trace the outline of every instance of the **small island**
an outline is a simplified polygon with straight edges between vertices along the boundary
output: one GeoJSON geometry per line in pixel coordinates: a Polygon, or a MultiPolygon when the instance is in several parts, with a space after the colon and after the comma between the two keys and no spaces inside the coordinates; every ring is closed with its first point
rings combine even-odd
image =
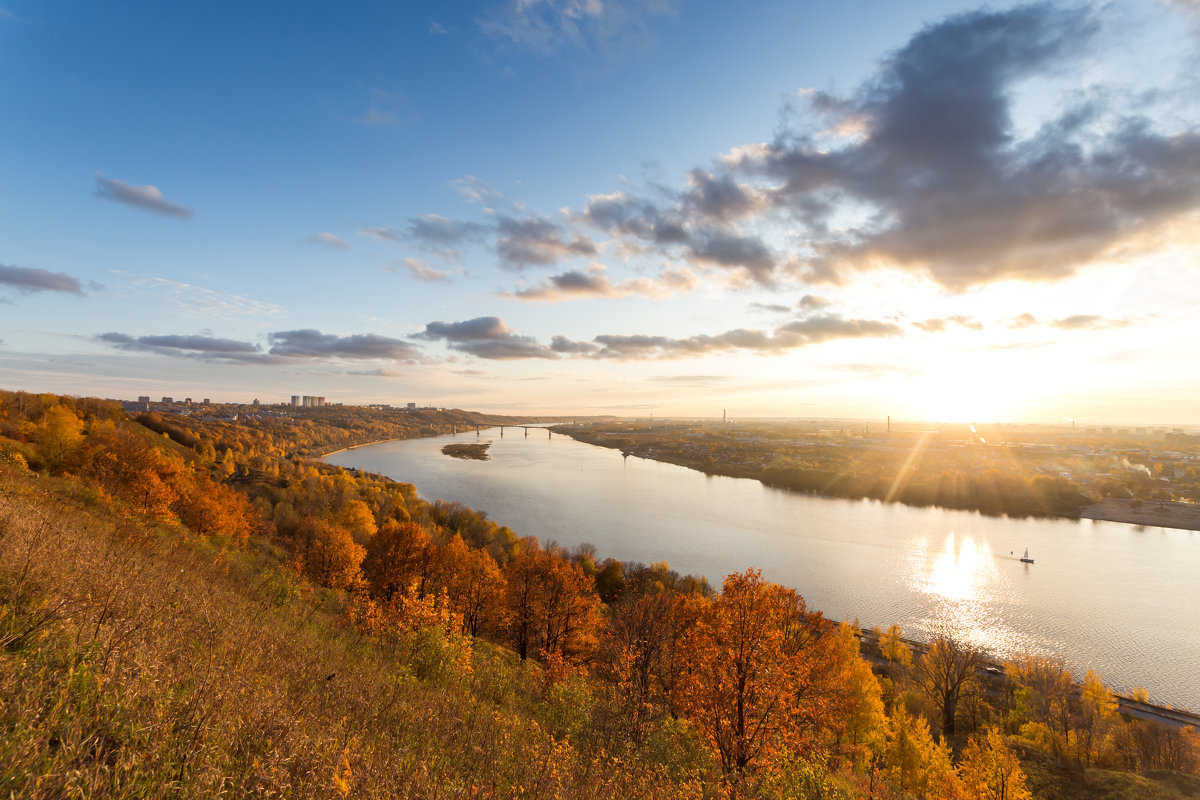
{"type": "Polygon", "coordinates": [[[442,453],[455,458],[484,461],[489,460],[487,451],[490,446],[490,442],[483,443],[461,444],[451,444],[445,445],[442,449],[442,453]]]}

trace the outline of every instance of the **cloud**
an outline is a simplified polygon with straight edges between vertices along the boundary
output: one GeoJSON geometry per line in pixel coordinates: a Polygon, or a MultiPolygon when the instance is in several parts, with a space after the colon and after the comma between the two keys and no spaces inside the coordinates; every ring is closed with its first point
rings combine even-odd
{"type": "Polygon", "coordinates": [[[1011,329],[1019,329],[1032,327],[1040,324],[1034,315],[1027,312],[1008,319],[1004,321],[1007,327],[1011,329]]]}
{"type": "Polygon", "coordinates": [[[697,216],[724,223],[757,213],[766,206],[766,197],[753,186],[737,183],[728,175],[715,176],[709,171],[697,168],[690,171],[687,177],[689,187],[684,196],[685,205],[697,216]]]}
{"type": "Polygon", "coordinates": [[[405,377],[408,375],[401,371],[390,368],[379,368],[368,370],[350,370],[344,373],[348,375],[393,378],[405,377]]]}
{"type": "Polygon", "coordinates": [[[847,319],[833,315],[823,315],[789,321],[771,333],[750,329],[737,329],[714,335],[698,335],[682,339],[659,336],[635,335],[601,335],[592,340],[600,346],[595,357],[623,360],[654,358],[691,358],[726,352],[743,351],[766,355],[778,355],[791,350],[839,339],[880,338],[902,335],[901,329],[893,323],[873,320],[847,319]]]}
{"type": "Polygon", "coordinates": [[[95,339],[123,351],[148,352],[175,357],[196,358],[207,360],[242,361],[263,361],[261,348],[253,343],[202,335],[152,335],[136,337],[116,332],[98,334],[95,339]]]}
{"type": "Polygon", "coordinates": [[[337,250],[345,250],[349,249],[349,245],[343,240],[332,233],[325,232],[321,232],[309,237],[309,241],[337,250]]]}
{"type": "Polygon", "coordinates": [[[1089,314],[1078,314],[1055,320],[1048,323],[1049,327],[1065,330],[1107,329],[1128,327],[1132,322],[1125,319],[1111,319],[1089,314]]]}
{"type": "Polygon", "coordinates": [[[971,317],[960,315],[954,315],[948,317],[931,319],[915,322],[914,326],[926,332],[933,333],[943,332],[951,325],[978,331],[983,329],[983,324],[971,317]]]}
{"type": "Polygon", "coordinates": [[[84,291],[78,279],[63,273],[57,273],[42,269],[21,267],[13,265],[0,264],[0,287],[13,289],[21,293],[31,293],[47,291],[83,295],[84,291]]]}
{"type": "Polygon", "coordinates": [[[450,279],[450,272],[446,270],[439,270],[423,263],[416,258],[406,257],[403,262],[413,277],[419,280],[427,282],[448,282],[450,279]]]}
{"type": "Polygon", "coordinates": [[[98,172],[95,177],[97,185],[94,195],[162,215],[191,220],[194,212],[189,208],[166,201],[158,188],[152,185],[140,186],[133,186],[118,180],[105,178],[98,172]]]}
{"type": "Polygon", "coordinates": [[[432,341],[443,341],[450,349],[487,359],[503,360],[527,358],[557,358],[557,352],[543,345],[538,344],[535,338],[516,334],[502,319],[492,316],[450,323],[438,322],[428,323],[424,332],[416,334],[414,338],[432,341]]]}
{"type": "Polygon", "coordinates": [[[392,227],[370,227],[357,230],[358,235],[374,239],[378,241],[391,242],[399,242],[404,240],[403,233],[392,227]]]}
{"type": "Polygon", "coordinates": [[[770,250],[760,239],[722,231],[711,231],[703,235],[688,248],[691,255],[695,259],[725,267],[734,267],[746,269],[755,281],[767,285],[773,282],[772,274],[776,265],[775,259],[770,250]]]}
{"type": "Polygon", "coordinates": [[[697,280],[693,274],[684,269],[664,269],[655,279],[635,278],[615,283],[608,278],[605,267],[594,263],[585,271],[573,270],[549,277],[543,283],[511,293],[502,292],[500,296],[512,299],[551,302],[590,298],[622,298],[637,294],[654,299],[677,293],[687,293],[695,287],[697,280]]]}
{"type": "MultiPolygon", "coordinates": [[[[133,277],[129,281],[130,286],[140,289],[150,289],[172,301],[189,316],[229,319],[248,316],[261,315],[271,317],[280,316],[283,312],[279,306],[238,295],[220,292],[186,283],[173,281],[158,277],[148,278],[133,277]]],[[[122,276],[126,273],[115,271],[122,276]]]]}
{"type": "Polygon", "coordinates": [[[1091,10],[1036,4],[1006,10],[963,13],[924,28],[882,62],[875,75],[844,97],[810,90],[801,95],[806,108],[770,142],[739,146],[709,166],[689,170],[682,191],[653,186],[653,199],[622,192],[589,196],[584,210],[573,217],[619,240],[700,266],[737,271],[761,285],[773,285],[783,276],[838,283],[859,271],[883,266],[903,268],[954,290],[1002,280],[1060,280],[1098,259],[1156,246],[1152,233],[1200,208],[1200,131],[1185,127],[1162,132],[1116,89],[1079,90],[1039,127],[1027,133],[1014,125],[1013,105],[1019,83],[1063,69],[1088,48],[1099,25],[1091,10]],[[767,236],[787,225],[786,247],[767,236]]]}
{"type": "Polygon", "coordinates": [[[1122,328],[1133,324],[1131,320],[1120,318],[1107,318],[1092,314],[1076,314],[1043,323],[1028,312],[1002,321],[1009,329],[1026,329],[1036,327],[1048,327],[1063,330],[1088,330],[1122,328]]]}
{"type": "Polygon", "coordinates": [[[598,252],[594,242],[584,234],[565,231],[563,227],[543,217],[528,217],[522,220],[500,215],[496,223],[500,237],[496,243],[496,251],[503,266],[517,270],[535,266],[545,266],[578,256],[594,256],[598,252]]]}
{"type": "Polygon", "coordinates": [[[673,17],[676,12],[676,4],[667,0],[507,0],[491,4],[476,21],[481,32],[489,39],[539,58],[551,58],[567,52],[597,53],[610,63],[654,46],[657,38],[653,31],[653,23],[660,18],[673,17]]]}
{"type": "Polygon", "coordinates": [[[830,306],[831,302],[825,298],[820,296],[809,294],[805,294],[797,303],[797,307],[806,310],[819,310],[830,306]]]}
{"type": "Polygon", "coordinates": [[[766,304],[754,302],[748,305],[749,310],[754,311],[776,313],[788,313],[792,310],[791,307],[781,304],[766,304]]]}
{"type": "Polygon", "coordinates": [[[334,334],[326,334],[314,329],[272,332],[268,336],[271,346],[269,354],[296,359],[371,359],[410,360],[418,358],[421,354],[418,348],[404,341],[371,333],[342,336],[334,334]]]}
{"type": "Polygon", "coordinates": [[[1058,67],[1082,51],[1098,26],[1089,11],[1039,4],[998,12],[971,12],[923,29],[886,61],[878,74],[849,99],[813,93],[809,99],[814,114],[861,120],[863,136],[835,148],[827,148],[811,134],[793,131],[768,145],[743,150],[729,162],[740,172],[772,180],[774,204],[801,225],[855,203],[871,211],[845,231],[808,223],[809,267],[814,275],[838,278],[850,271],[882,265],[898,266],[926,275],[952,290],[1005,279],[1054,280],[1066,277],[1131,238],[1195,210],[1200,201],[1200,132],[1158,133],[1148,120],[1112,106],[1112,95],[1083,97],[1026,138],[1018,139],[1011,119],[1015,83],[1058,67]]]}
{"type": "Polygon", "coordinates": [[[428,30],[431,35],[449,35],[450,31],[444,26],[438,22],[432,19],[429,19],[429,26],[428,30]]]}

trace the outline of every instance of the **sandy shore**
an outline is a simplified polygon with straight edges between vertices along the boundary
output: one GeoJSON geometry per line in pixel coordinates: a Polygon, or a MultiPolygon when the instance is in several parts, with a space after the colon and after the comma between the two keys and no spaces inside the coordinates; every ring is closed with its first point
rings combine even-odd
{"type": "Polygon", "coordinates": [[[1113,521],[1138,525],[1200,531],[1200,506],[1166,501],[1144,501],[1140,508],[1132,508],[1129,501],[1110,498],[1081,509],[1080,517],[1086,519],[1113,521]]]}

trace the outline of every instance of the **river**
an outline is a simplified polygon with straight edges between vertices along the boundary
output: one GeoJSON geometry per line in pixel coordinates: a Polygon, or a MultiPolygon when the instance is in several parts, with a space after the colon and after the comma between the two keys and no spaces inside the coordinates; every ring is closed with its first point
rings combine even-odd
{"type": "Polygon", "coordinates": [[[1078,679],[1091,667],[1118,691],[1145,685],[1153,701],[1200,711],[1200,533],[1111,522],[999,518],[968,512],[816,497],[768,488],[753,480],[709,476],[680,466],[635,458],[540,430],[507,430],[383,443],[339,452],[326,458],[331,464],[362,469],[414,484],[422,498],[460,501],[521,534],[571,547],[584,541],[596,545],[600,556],[647,563],[666,561],[679,572],[703,575],[717,588],[725,575],[754,566],[768,579],[798,589],[811,607],[834,619],[857,619],[865,626],[899,624],[907,636],[925,639],[946,631],[1001,658],[1028,652],[1061,657],[1078,679]],[[443,444],[491,441],[489,461],[461,460],[441,454],[443,444]],[[1017,560],[1027,546],[1035,565],[1017,560]]]}

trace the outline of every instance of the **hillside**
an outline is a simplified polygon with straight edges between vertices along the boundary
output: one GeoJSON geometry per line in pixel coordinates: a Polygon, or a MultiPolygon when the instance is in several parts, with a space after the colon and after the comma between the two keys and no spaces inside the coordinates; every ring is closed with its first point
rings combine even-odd
{"type": "Polygon", "coordinates": [[[0,392],[0,794],[52,797],[261,795],[459,797],[982,797],[1004,785],[1007,798],[1200,797],[1200,743],[1193,732],[1120,717],[1112,694],[1092,672],[1080,684],[1050,658],[1007,663],[1003,681],[984,680],[981,655],[948,638],[914,652],[895,627],[861,639],[853,626],[829,622],[793,591],[764,581],[755,570],[729,576],[718,588],[660,565],[622,564],[585,547],[569,552],[537,542],[452,501],[423,502],[409,485],[306,460],[295,453],[326,446],[337,427],[296,420],[130,419],[112,403],[0,392]]]}

